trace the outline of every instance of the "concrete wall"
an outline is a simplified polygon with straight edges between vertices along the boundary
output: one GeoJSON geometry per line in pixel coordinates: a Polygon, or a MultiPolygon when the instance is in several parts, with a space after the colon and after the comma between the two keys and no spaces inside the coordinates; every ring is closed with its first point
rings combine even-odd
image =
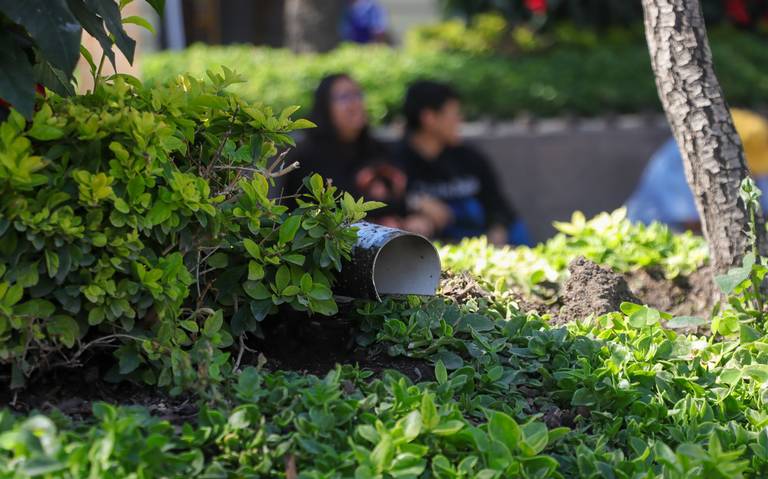
{"type": "Polygon", "coordinates": [[[569,219],[573,211],[580,210],[589,216],[622,206],[635,187],[645,165],[652,154],[671,134],[664,118],[620,117],[612,120],[602,119],[588,120],[573,125],[554,120],[529,126],[510,124],[468,134],[469,139],[490,156],[503,190],[527,223],[535,240],[543,240],[555,233],[552,221],[569,219]]]}
{"type": "MultiPolygon", "coordinates": [[[[464,125],[463,133],[467,141],[486,153],[495,169],[502,190],[529,227],[534,240],[541,241],[553,235],[556,231],[552,226],[552,221],[569,220],[573,211],[580,210],[589,217],[606,210],[613,210],[623,205],[634,189],[647,162],[653,153],[671,134],[664,117],[660,115],[644,116],[623,116],[576,120],[559,119],[492,124],[473,123],[464,125]]],[[[377,131],[377,136],[387,141],[394,141],[400,134],[397,126],[377,131]]]]}

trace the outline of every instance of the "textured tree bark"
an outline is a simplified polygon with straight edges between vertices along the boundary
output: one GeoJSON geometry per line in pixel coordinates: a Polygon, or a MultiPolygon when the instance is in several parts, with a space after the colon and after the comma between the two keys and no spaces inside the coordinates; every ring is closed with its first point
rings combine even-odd
{"type": "MultiPolygon", "coordinates": [[[[687,178],[693,192],[701,219],[703,231],[708,241],[714,274],[724,273],[732,266],[738,265],[750,247],[746,233],[748,229],[748,216],[739,195],[740,184],[747,174],[744,153],[721,88],[715,74],[701,7],[699,0],[642,0],[645,17],[645,30],[659,97],[682,155],[687,178]]],[[[758,229],[758,248],[763,255],[767,251],[765,230],[761,220],[758,229]]]]}
{"type": "Polygon", "coordinates": [[[302,53],[311,52],[324,52],[333,48],[340,42],[339,31],[339,25],[346,0],[286,0],[284,13],[286,40],[287,46],[296,52],[302,53]]]}

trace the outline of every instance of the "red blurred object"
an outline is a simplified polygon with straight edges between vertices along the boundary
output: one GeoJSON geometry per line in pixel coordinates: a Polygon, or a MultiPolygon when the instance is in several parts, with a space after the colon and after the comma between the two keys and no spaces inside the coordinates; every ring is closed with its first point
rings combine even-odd
{"type": "Polygon", "coordinates": [[[525,5],[528,10],[535,14],[542,14],[547,12],[547,0],[525,0],[525,5]]]}
{"type": "Polygon", "coordinates": [[[745,0],[725,0],[725,5],[726,13],[735,23],[742,25],[748,25],[750,22],[750,15],[745,0]]]}

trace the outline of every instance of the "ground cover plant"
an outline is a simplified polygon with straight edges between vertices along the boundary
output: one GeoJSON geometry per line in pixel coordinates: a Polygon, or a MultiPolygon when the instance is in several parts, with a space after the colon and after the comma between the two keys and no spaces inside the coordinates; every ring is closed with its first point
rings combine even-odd
{"type": "MultiPolygon", "coordinates": [[[[706,245],[700,237],[674,234],[661,225],[630,225],[622,210],[588,220],[579,214],[557,226],[562,234],[535,248],[492,248],[482,238],[440,247],[447,275],[438,295],[340,303],[331,290],[355,238],[353,223],[378,204],[354,200],[317,176],[309,177],[291,209],[269,196],[270,181],[293,167],[280,160],[294,130],[312,125],[293,116],[295,108],[274,110],[231,93],[240,78],[227,68],[202,80],[184,76],[151,88],[126,75],[102,79],[94,67],[96,88],[87,95],[64,98],[48,91],[29,121],[13,109],[0,131],[0,478],[161,477],[407,478],[686,477],[761,477],[768,473],[768,339],[762,283],[768,268],[753,250],[738,267],[717,279],[723,300],[699,316],[673,316],[640,295],[606,312],[583,314],[564,323],[557,309],[527,307],[526,301],[554,301],[574,282],[568,267],[592,260],[623,274],[656,271],[664,282],[694,277],[707,264],[706,245]]],[[[759,193],[745,182],[742,199],[751,215],[759,193]]]]}
{"type": "MultiPolygon", "coordinates": [[[[296,55],[287,50],[244,46],[214,46],[194,45],[180,52],[161,52],[144,58],[141,66],[143,80],[153,83],[166,81],[186,71],[200,78],[207,69],[223,65],[237,65],[238,71],[249,81],[235,87],[235,91],[247,99],[261,101],[278,109],[297,104],[307,113],[313,91],[324,75],[341,71],[350,73],[365,89],[367,106],[375,123],[389,122],[398,115],[405,89],[408,83],[420,78],[433,78],[453,83],[462,94],[465,111],[469,118],[510,119],[522,114],[544,117],[558,115],[596,115],[610,113],[660,111],[647,49],[640,34],[622,34],[602,36],[564,27],[552,46],[532,44],[530,52],[521,51],[511,56],[497,56],[485,42],[482,32],[472,36],[480,40],[465,44],[467,35],[460,33],[460,45],[453,49],[452,35],[442,35],[435,41],[423,42],[424,34],[403,49],[375,46],[344,46],[326,54],[312,55],[296,55]],[[487,89],[488,84],[498,85],[496,90],[487,89]]],[[[768,78],[762,66],[768,64],[763,38],[730,29],[714,29],[710,36],[717,73],[730,104],[755,107],[768,104],[768,78]]]]}

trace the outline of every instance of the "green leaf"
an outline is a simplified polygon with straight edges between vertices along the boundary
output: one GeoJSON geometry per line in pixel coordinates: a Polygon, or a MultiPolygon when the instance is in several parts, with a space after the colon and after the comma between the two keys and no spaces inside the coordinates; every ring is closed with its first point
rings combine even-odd
{"type": "Polygon", "coordinates": [[[458,326],[459,331],[464,332],[469,332],[471,328],[478,332],[484,332],[493,330],[495,326],[494,321],[483,315],[475,313],[467,314],[461,317],[458,326]]]}
{"type": "Polygon", "coordinates": [[[508,415],[499,411],[492,411],[488,423],[488,433],[491,438],[499,441],[507,446],[511,450],[517,449],[522,436],[521,430],[517,423],[508,415]]]}
{"type": "Polygon", "coordinates": [[[59,69],[53,66],[48,61],[42,60],[33,66],[33,74],[36,82],[42,84],[43,86],[64,97],[74,95],[75,91],[73,84],[72,79],[59,69]]]}
{"type": "Polygon", "coordinates": [[[394,454],[394,450],[391,436],[385,433],[370,455],[370,459],[378,474],[382,472],[391,464],[394,454]]]}
{"type": "Polygon", "coordinates": [[[529,456],[534,456],[542,452],[548,443],[548,432],[545,424],[537,421],[532,421],[522,426],[523,441],[521,443],[521,449],[524,455],[529,456]]]}
{"type": "Polygon", "coordinates": [[[755,263],[755,255],[752,253],[748,253],[744,258],[741,267],[736,267],[729,270],[726,274],[717,276],[715,278],[715,282],[724,294],[730,294],[742,283],[749,278],[755,263]]]}
{"type": "Polygon", "coordinates": [[[435,365],[435,374],[437,382],[441,385],[446,383],[448,379],[447,369],[445,365],[442,360],[438,359],[435,365]]]}
{"type": "Polygon", "coordinates": [[[119,360],[119,370],[120,374],[128,374],[136,370],[141,363],[141,359],[134,347],[128,346],[124,346],[117,350],[115,353],[119,360]]]}
{"type": "MultiPolygon", "coordinates": [[[[228,265],[229,259],[228,254],[221,252],[217,252],[209,257],[207,261],[208,265],[212,268],[219,269],[224,268],[228,265]]],[[[249,278],[250,279],[261,279],[259,278],[249,278]]]]}
{"type": "Polygon", "coordinates": [[[293,239],[301,224],[302,217],[298,215],[294,215],[289,217],[279,228],[279,237],[278,242],[281,244],[286,244],[293,239]]]}
{"type": "Polygon", "coordinates": [[[282,258],[285,261],[289,263],[294,264],[298,266],[303,266],[305,262],[305,256],[300,254],[289,254],[287,255],[283,255],[282,258]]]}
{"type": "Polygon", "coordinates": [[[434,427],[431,432],[438,436],[448,436],[453,435],[457,433],[465,427],[465,423],[460,420],[450,420],[441,422],[438,426],[434,427]]]}
{"type": "MultiPolygon", "coordinates": [[[[11,35],[10,32],[0,30],[0,72],[0,97],[8,102],[16,109],[27,118],[32,118],[35,94],[35,86],[33,69],[22,47],[18,42],[16,37],[11,35]]],[[[0,0],[4,2],[14,2],[17,0],[0,0]]]]}
{"type": "Polygon", "coordinates": [[[278,291],[284,290],[290,283],[291,278],[290,269],[285,265],[283,265],[278,268],[275,279],[275,285],[278,291]]]}
{"type": "Polygon", "coordinates": [[[243,245],[250,256],[255,259],[261,259],[261,251],[259,246],[252,240],[246,237],[243,241],[243,245]]]}
{"type": "Polygon", "coordinates": [[[205,320],[203,330],[203,334],[208,337],[213,337],[221,328],[223,324],[223,314],[222,310],[218,310],[213,314],[211,315],[205,320]]]}
{"type": "Polygon", "coordinates": [[[764,383],[768,382],[768,365],[764,364],[752,364],[744,367],[744,374],[759,382],[764,384],[764,383]]]}
{"type": "Polygon", "coordinates": [[[259,300],[263,300],[271,298],[271,294],[267,288],[262,282],[252,281],[247,281],[243,284],[243,288],[247,295],[254,299],[259,300]]]}
{"type": "Polygon", "coordinates": [[[320,301],[330,300],[332,297],[332,291],[328,287],[321,283],[314,283],[310,292],[309,291],[309,295],[312,299],[320,301]]]}
{"type": "Polygon", "coordinates": [[[59,256],[55,252],[48,249],[44,249],[44,255],[46,264],[46,268],[48,273],[49,278],[54,278],[59,270],[59,256]]]}
{"type": "Polygon", "coordinates": [[[402,421],[403,433],[403,438],[405,442],[410,442],[417,438],[421,431],[422,427],[422,417],[419,410],[414,410],[407,415],[402,421]]]}
{"type": "Polygon", "coordinates": [[[707,320],[702,318],[691,316],[679,316],[681,317],[676,317],[666,323],[666,327],[673,329],[693,328],[704,325],[708,324],[710,322],[707,320]]]}
{"type": "MultiPolygon", "coordinates": [[[[65,0],[0,0],[0,12],[4,13],[12,22],[19,24],[25,28],[35,42],[42,54],[50,63],[63,71],[67,76],[71,76],[79,57],[81,27],[67,6],[65,0]]],[[[5,49],[7,44],[3,44],[5,49]]]]}
{"type": "Polygon", "coordinates": [[[327,316],[332,316],[338,313],[338,307],[335,301],[331,299],[327,300],[316,300],[312,299],[310,302],[310,308],[313,312],[327,316]]]}
{"type": "Polygon", "coordinates": [[[85,0],[86,5],[93,11],[99,14],[103,20],[107,28],[114,38],[117,46],[124,55],[129,63],[133,63],[135,47],[135,41],[128,36],[123,27],[121,19],[121,14],[116,2],[112,1],[94,0],[85,0]]]}
{"type": "Polygon", "coordinates": [[[257,281],[263,279],[265,274],[264,269],[262,265],[256,261],[250,259],[248,267],[248,280],[257,281]]]}
{"type": "Polygon", "coordinates": [[[432,357],[437,361],[439,361],[449,370],[454,370],[460,368],[464,365],[464,361],[461,357],[450,351],[444,350],[437,353],[432,357]]]}
{"type": "Polygon", "coordinates": [[[628,324],[635,328],[641,328],[658,324],[661,318],[660,312],[655,309],[647,307],[643,307],[635,311],[629,316],[628,324]]]}
{"type": "Polygon", "coordinates": [[[306,294],[310,293],[313,287],[313,283],[311,275],[308,273],[304,273],[301,278],[300,283],[301,291],[306,294]]]}
{"type": "Polygon", "coordinates": [[[433,396],[429,393],[423,393],[420,410],[424,428],[428,431],[436,427],[439,423],[440,419],[436,405],[435,405],[433,396]]]}
{"type": "MultiPolygon", "coordinates": [[[[105,28],[103,20],[81,0],[66,0],[71,11],[86,32],[96,39],[107,58],[114,67],[116,64],[113,49],[113,42],[105,28]]],[[[92,57],[89,62],[93,71],[98,70],[92,57]]],[[[86,58],[91,56],[89,52],[86,58]]]]}
{"type": "Polygon", "coordinates": [[[154,34],[156,33],[154,27],[145,19],[141,17],[137,16],[127,16],[122,19],[122,24],[134,24],[142,27],[148,31],[154,34]]]}
{"type": "Polygon", "coordinates": [[[585,388],[580,388],[575,391],[573,396],[571,400],[571,405],[576,406],[591,406],[595,404],[596,400],[594,394],[589,390],[585,388]]]}
{"type": "Polygon", "coordinates": [[[164,14],[164,10],[165,0],[146,0],[152,7],[156,12],[156,13],[162,17],[164,14]]]}
{"type": "Polygon", "coordinates": [[[741,323],[740,326],[740,342],[743,344],[753,342],[758,340],[762,338],[762,334],[756,329],[746,324],[741,323]]]}
{"type": "Polygon", "coordinates": [[[60,315],[54,317],[45,323],[48,333],[54,336],[58,336],[60,342],[67,347],[71,348],[79,336],[79,327],[76,321],[68,316],[60,315]]]}

